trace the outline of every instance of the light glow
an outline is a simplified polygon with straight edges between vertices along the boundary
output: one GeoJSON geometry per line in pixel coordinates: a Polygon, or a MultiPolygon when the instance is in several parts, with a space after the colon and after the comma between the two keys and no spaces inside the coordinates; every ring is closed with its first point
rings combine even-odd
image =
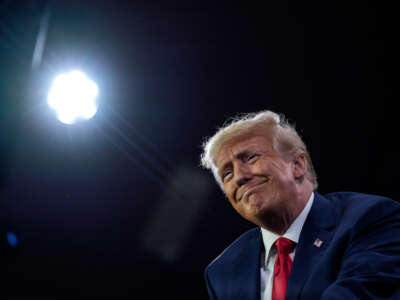
{"type": "Polygon", "coordinates": [[[47,99],[48,105],[57,112],[58,120],[66,124],[72,124],[80,118],[88,120],[93,117],[97,111],[97,104],[95,100],[98,93],[98,88],[95,82],[91,80],[81,71],[70,71],[72,72],[58,75],[54,80],[47,99]]]}

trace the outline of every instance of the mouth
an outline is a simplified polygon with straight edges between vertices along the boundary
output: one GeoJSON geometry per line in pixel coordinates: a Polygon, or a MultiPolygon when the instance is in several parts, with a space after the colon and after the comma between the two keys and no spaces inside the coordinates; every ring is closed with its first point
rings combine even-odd
{"type": "Polygon", "coordinates": [[[267,183],[269,182],[269,178],[266,179],[255,184],[244,190],[244,192],[239,195],[238,200],[239,201],[240,201],[244,198],[250,193],[262,185],[267,183]]]}

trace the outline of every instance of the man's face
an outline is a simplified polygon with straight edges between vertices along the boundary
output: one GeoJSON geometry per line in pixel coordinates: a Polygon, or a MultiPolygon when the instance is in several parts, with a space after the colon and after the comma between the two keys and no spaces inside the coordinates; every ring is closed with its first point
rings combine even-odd
{"type": "Polygon", "coordinates": [[[254,224],[261,226],[265,223],[266,218],[272,219],[283,218],[287,215],[295,204],[293,200],[296,192],[296,177],[298,173],[298,168],[295,161],[291,159],[285,158],[274,150],[270,141],[266,135],[248,134],[234,137],[223,144],[217,153],[216,162],[218,170],[218,175],[222,182],[224,191],[231,204],[240,215],[254,224]]]}

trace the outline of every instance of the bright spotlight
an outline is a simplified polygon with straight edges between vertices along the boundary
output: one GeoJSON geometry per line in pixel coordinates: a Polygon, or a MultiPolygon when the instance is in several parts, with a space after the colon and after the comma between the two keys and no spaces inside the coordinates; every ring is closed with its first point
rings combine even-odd
{"type": "Polygon", "coordinates": [[[73,124],[78,118],[88,119],[92,118],[97,111],[97,104],[95,100],[98,93],[98,88],[95,82],[89,79],[85,74],[80,71],[70,71],[72,72],[58,75],[54,80],[47,99],[48,105],[57,112],[58,120],[66,124],[73,124]]]}

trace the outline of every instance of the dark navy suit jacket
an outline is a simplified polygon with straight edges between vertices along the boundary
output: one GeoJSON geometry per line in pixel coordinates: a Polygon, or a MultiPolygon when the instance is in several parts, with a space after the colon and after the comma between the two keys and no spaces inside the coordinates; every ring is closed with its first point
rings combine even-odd
{"type": "MultiPolygon", "coordinates": [[[[400,299],[400,204],[388,198],[363,194],[346,192],[330,194],[323,196],[315,192],[314,202],[301,232],[288,284],[286,299],[304,299],[308,300],[319,299],[335,299],[339,300],[362,299],[400,299]],[[313,242],[318,238],[323,242],[322,246],[316,247],[313,242]]],[[[206,268],[205,277],[210,299],[229,300],[260,300],[260,267],[263,245],[260,228],[254,228],[241,236],[206,268]]]]}

